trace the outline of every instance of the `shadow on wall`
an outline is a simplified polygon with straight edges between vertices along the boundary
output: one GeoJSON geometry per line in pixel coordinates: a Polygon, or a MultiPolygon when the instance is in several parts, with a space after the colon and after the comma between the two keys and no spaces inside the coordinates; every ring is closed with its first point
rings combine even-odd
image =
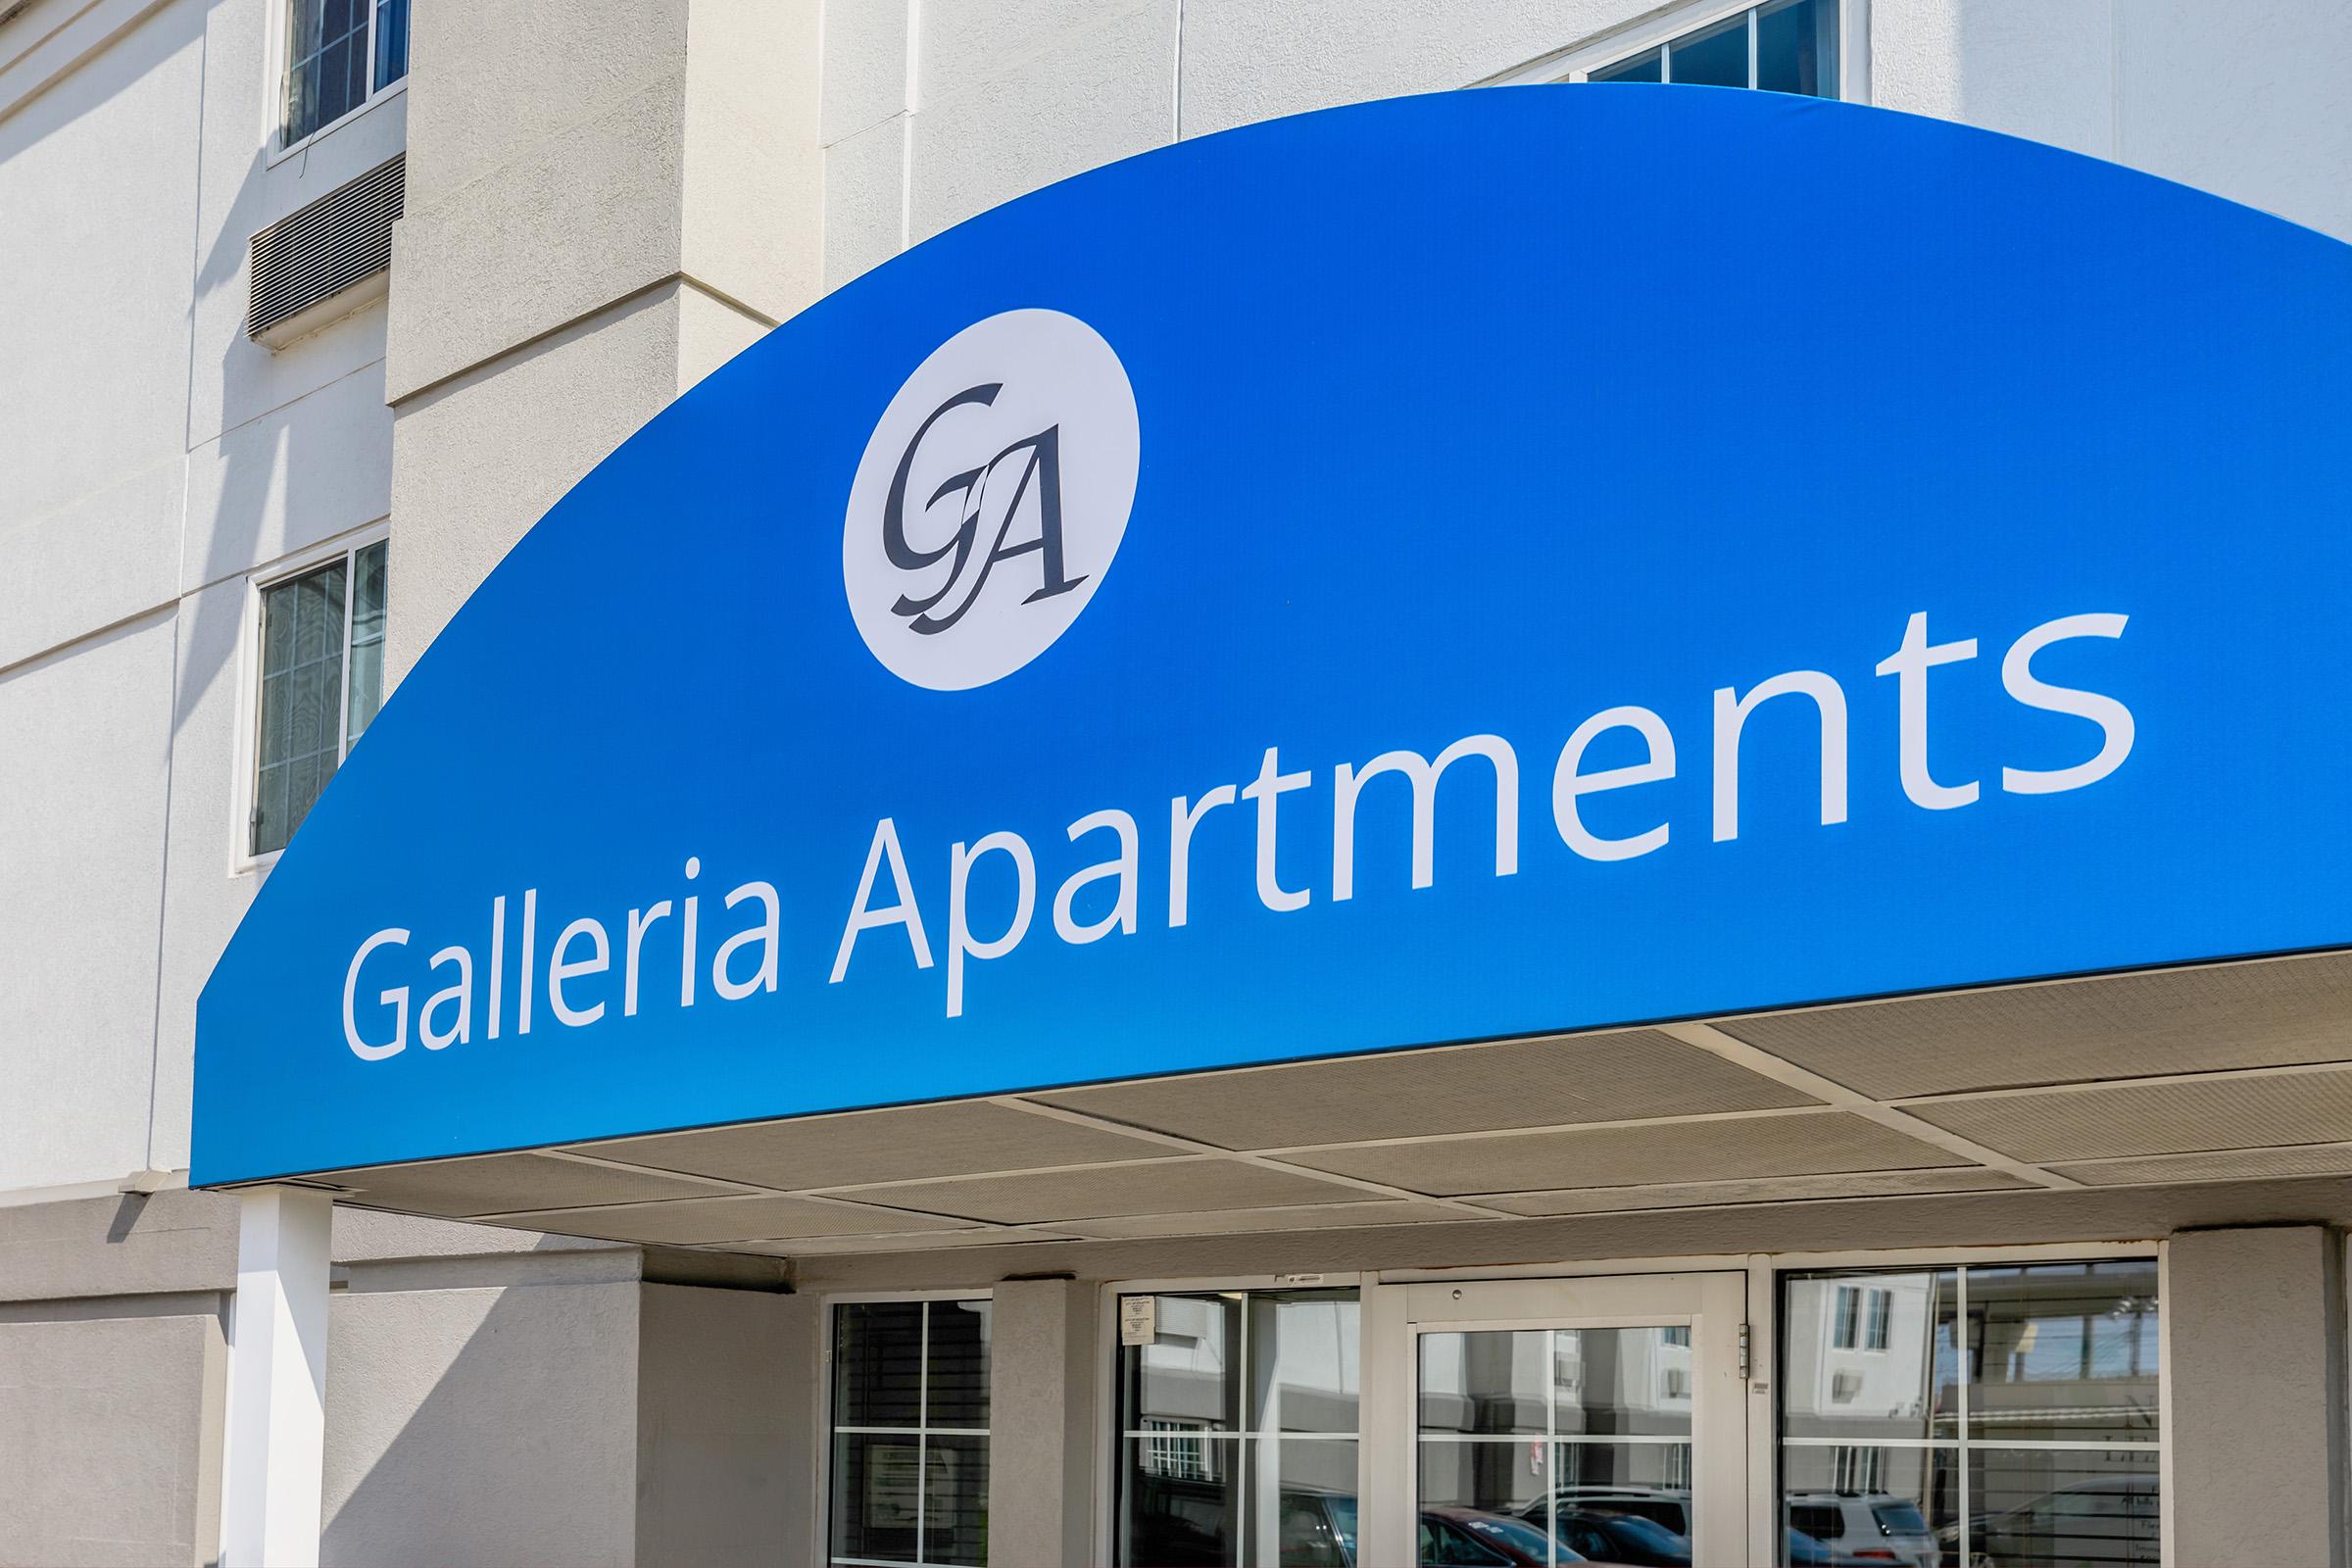
{"type": "MultiPolygon", "coordinates": [[[[330,1332],[322,1554],[324,1568],[434,1561],[524,1568],[558,1562],[589,1568],[737,1563],[775,1558],[805,1518],[806,1430],[812,1407],[799,1348],[797,1298],[763,1293],[641,1284],[634,1252],[512,1255],[495,1265],[510,1283],[474,1288],[351,1290],[336,1296],[330,1332]]],[[[454,1264],[358,1265],[362,1284],[371,1270],[437,1270],[454,1264]]],[[[464,1264],[477,1279],[490,1271],[478,1257],[464,1264]]]]}

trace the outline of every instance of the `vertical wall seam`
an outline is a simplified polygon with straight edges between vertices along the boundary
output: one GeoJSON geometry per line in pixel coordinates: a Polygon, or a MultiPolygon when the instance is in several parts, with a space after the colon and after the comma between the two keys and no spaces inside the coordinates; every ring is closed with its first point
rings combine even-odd
{"type": "Polygon", "coordinates": [[[911,207],[915,134],[919,85],[918,67],[920,53],[922,17],[920,0],[906,0],[905,51],[901,117],[902,122],[898,251],[905,252],[912,242],[911,207]]]}
{"type": "Polygon", "coordinates": [[[1184,43],[1185,10],[1184,0],[1176,0],[1176,11],[1172,72],[1172,109],[1171,143],[1184,139],[1182,92],[1184,75],[1184,43]]]}

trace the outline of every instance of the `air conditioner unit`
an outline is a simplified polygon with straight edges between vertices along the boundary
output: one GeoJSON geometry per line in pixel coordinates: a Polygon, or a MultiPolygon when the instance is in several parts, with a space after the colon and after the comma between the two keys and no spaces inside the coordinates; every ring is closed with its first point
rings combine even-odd
{"type": "Polygon", "coordinates": [[[257,232],[251,240],[251,279],[247,330],[252,338],[275,350],[383,296],[388,290],[392,225],[402,215],[405,198],[405,155],[393,158],[257,232]]]}

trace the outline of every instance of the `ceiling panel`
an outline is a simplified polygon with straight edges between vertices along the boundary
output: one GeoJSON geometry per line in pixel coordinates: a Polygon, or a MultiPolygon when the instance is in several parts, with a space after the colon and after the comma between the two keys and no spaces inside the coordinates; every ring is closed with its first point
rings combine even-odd
{"type": "Polygon", "coordinates": [[[1169,1146],[984,1102],[972,1102],[713,1128],[581,1146],[581,1151],[602,1158],[718,1177],[767,1187],[798,1189],[1150,1158],[1170,1153],[1169,1146]]]}
{"type": "Polygon", "coordinates": [[[1874,1098],[1885,1099],[1958,1091],[2352,1059],[2352,955],[2333,954],[2279,961],[2204,966],[1784,1013],[1719,1022],[1719,1030],[1874,1098]]]}
{"type": "Polygon", "coordinates": [[[1458,1221],[1482,1216],[1433,1203],[1376,1200],[1358,1203],[1261,1208],[1200,1214],[1168,1214],[1102,1217],[1069,1222],[1064,1228],[1089,1239],[1132,1239],[1251,1232],[1268,1232],[1458,1221]]]}
{"type": "Polygon", "coordinates": [[[956,1222],[933,1216],[822,1202],[799,1198],[757,1196],[502,1215],[499,1222],[596,1238],[679,1246],[843,1235],[930,1232],[956,1229],[956,1222]]]}
{"type": "Polygon", "coordinates": [[[1631,1030],[1208,1074],[1030,1097],[1102,1117],[1241,1150],[1815,1104],[1819,1101],[1652,1030],[1631,1030]]]}
{"type": "Polygon", "coordinates": [[[2036,1163],[2089,1158],[2341,1141],[2352,1126],[2352,1069],[2237,1078],[2195,1078],[2158,1084],[2124,1084],[2085,1090],[1912,1103],[1904,1108],[1914,1115],[2012,1156],[2036,1163]]]}
{"type": "Polygon", "coordinates": [[[1589,1189],[1482,1197],[1477,1200],[1483,1205],[1530,1216],[1551,1216],[1665,1208],[2031,1188],[2034,1184],[2003,1172],[1974,1167],[1956,1169],[1785,1177],[1765,1180],[1688,1184],[1631,1189],[1589,1189]]]}
{"type": "Polygon", "coordinates": [[[2051,1169],[2089,1185],[2140,1185],[2352,1174],[2352,1145],[2324,1145],[2282,1149],[2220,1152],[2134,1158],[2094,1163],[2053,1165],[2051,1169]]]}
{"type": "Polygon", "coordinates": [[[1114,1215],[1184,1212],[1367,1200],[1377,1196],[1302,1176],[1222,1159],[1191,1159],[1012,1176],[986,1176],[968,1180],[868,1189],[857,1194],[860,1199],[999,1223],[1051,1223],[1114,1215]]]}
{"type": "Polygon", "coordinates": [[[683,1181],[656,1173],[623,1171],[536,1153],[511,1153],[372,1168],[327,1178],[353,1187],[359,1203],[449,1218],[524,1209],[558,1209],[683,1197],[708,1197],[716,1191],[710,1184],[683,1181]]]}
{"type": "Polygon", "coordinates": [[[1965,1166],[1968,1160],[1859,1117],[1834,1111],[1724,1120],[1521,1134],[1310,1152],[1285,1157],[1298,1163],[1403,1188],[1447,1196],[1867,1170],[1965,1166]]]}
{"type": "Polygon", "coordinates": [[[981,1246],[1010,1246],[1030,1243],[1078,1240],[1075,1235],[1050,1231],[976,1227],[964,1229],[907,1235],[856,1236],[752,1241],[728,1244],[723,1250],[759,1255],[792,1257],[925,1251],[981,1246]]]}

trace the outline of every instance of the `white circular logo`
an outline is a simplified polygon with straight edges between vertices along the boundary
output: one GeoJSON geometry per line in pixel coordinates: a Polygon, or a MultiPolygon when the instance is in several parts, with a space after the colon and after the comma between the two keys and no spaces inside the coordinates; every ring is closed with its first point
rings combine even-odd
{"type": "Polygon", "coordinates": [[[850,494],[843,543],[844,578],[853,617],[867,647],[888,669],[915,686],[944,691],[970,689],[998,680],[1032,662],[1070,627],[1102,582],[1123,536],[1137,485],[1141,440],[1132,389],[1118,357],[1096,331],[1070,315],[1024,308],[991,317],[958,331],[920,365],[889,404],[866,446],[850,494]]]}

